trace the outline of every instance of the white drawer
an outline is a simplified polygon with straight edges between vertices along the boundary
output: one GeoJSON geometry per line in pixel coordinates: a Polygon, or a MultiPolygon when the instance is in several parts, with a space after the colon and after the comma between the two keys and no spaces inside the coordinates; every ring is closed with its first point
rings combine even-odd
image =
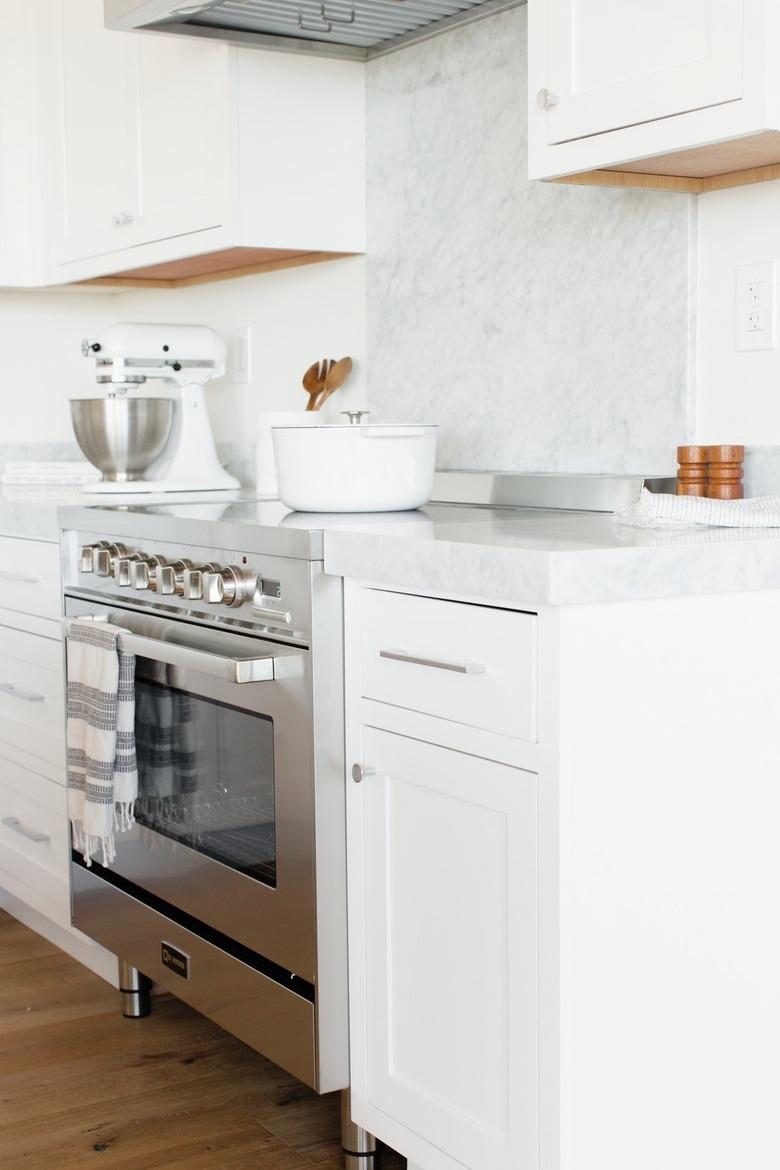
{"type": "Polygon", "coordinates": [[[0,536],[0,608],[57,620],[61,613],[60,562],[59,545],[51,543],[0,536]]]}
{"type": "Polygon", "coordinates": [[[535,615],[480,606],[367,589],[362,592],[361,623],[362,695],[374,700],[530,742],[537,741],[537,619],[535,615]]]}
{"type": "Polygon", "coordinates": [[[0,758],[0,868],[46,897],[52,897],[60,882],[67,881],[70,850],[65,788],[0,758]]]}
{"type": "Polygon", "coordinates": [[[3,741],[30,756],[31,761],[40,758],[61,769],[63,784],[65,780],[64,676],[61,644],[46,638],[0,626],[0,755],[3,741]]]}

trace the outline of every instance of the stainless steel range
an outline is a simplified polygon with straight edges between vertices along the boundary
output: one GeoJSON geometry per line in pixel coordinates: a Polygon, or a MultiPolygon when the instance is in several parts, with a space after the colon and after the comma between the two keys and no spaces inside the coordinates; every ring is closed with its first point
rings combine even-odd
{"type": "Polygon", "coordinates": [[[136,731],[140,787],[134,829],[118,838],[116,862],[108,869],[72,855],[73,923],[120,957],[130,1006],[144,989],[139,972],[165,987],[321,1093],[348,1086],[341,583],[322,572],[322,533],[262,524],[262,512],[280,505],[231,504],[66,510],[63,538],[66,619],[87,614],[122,627],[124,647],[136,655],[136,731]]]}

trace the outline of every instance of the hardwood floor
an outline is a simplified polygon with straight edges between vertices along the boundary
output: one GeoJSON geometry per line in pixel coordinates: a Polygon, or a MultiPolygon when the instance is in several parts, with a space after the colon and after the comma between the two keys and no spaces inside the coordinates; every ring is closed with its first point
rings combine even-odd
{"type": "MultiPolygon", "coordinates": [[[[93,1166],[113,1170],[342,1170],[338,1094],[321,1098],[172,996],[155,997],[151,1017],[128,1022],[120,1014],[118,994],[90,971],[0,911],[0,1167],[5,1170],[72,1170],[93,1166]]],[[[396,1170],[405,1163],[388,1152],[381,1170],[396,1170]]]]}

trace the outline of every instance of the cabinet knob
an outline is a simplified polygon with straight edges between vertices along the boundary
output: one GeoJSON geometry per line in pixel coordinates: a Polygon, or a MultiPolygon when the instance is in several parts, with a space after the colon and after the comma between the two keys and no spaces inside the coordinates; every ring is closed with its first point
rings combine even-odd
{"type": "Polygon", "coordinates": [[[112,226],[115,228],[119,228],[131,224],[134,218],[133,215],[125,211],[121,211],[112,215],[111,220],[112,226]]]}
{"type": "Polygon", "coordinates": [[[559,105],[560,101],[560,96],[551,91],[546,88],[543,88],[538,91],[536,99],[537,105],[541,110],[549,110],[559,105]]]}
{"type": "Polygon", "coordinates": [[[352,778],[355,783],[360,783],[365,779],[376,774],[376,769],[368,766],[362,766],[356,763],[352,768],[352,778]]]}

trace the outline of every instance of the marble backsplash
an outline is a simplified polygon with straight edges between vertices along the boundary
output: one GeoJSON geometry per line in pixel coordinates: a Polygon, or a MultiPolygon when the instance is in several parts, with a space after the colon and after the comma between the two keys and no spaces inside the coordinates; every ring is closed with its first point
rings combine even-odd
{"type": "Polygon", "coordinates": [[[375,420],[439,422],[441,467],[663,473],[674,469],[676,444],[686,441],[689,425],[690,269],[694,207],[690,196],[657,192],[597,189],[526,181],[526,8],[517,8],[372,62],[368,69],[369,341],[368,398],[375,420]]]}

